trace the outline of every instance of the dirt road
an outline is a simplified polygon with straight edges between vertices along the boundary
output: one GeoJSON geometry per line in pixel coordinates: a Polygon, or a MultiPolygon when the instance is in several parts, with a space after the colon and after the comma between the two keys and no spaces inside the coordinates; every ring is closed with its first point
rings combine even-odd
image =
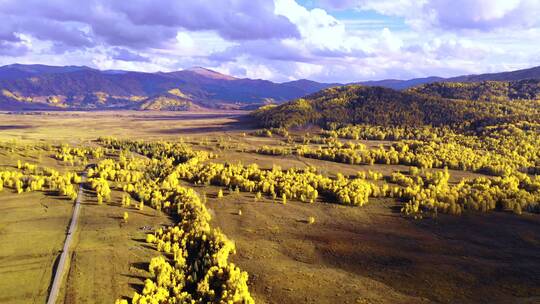
{"type": "Polygon", "coordinates": [[[82,183],[84,183],[86,179],[86,170],[82,176],[82,181],[75,204],[72,217],[60,258],[56,270],[53,272],[55,273],[52,285],[50,290],[48,299],[46,304],[56,304],[58,296],[60,290],[64,274],[68,271],[67,262],[70,255],[70,248],[72,244],[73,236],[77,229],[78,220],[81,207],[81,200],[83,196],[83,190],[82,183]]]}

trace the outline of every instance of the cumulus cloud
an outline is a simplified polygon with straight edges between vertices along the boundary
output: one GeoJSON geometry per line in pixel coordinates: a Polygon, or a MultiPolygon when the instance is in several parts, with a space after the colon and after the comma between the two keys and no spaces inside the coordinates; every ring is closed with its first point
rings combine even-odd
{"type": "Polygon", "coordinates": [[[524,28],[539,25],[540,2],[533,0],[435,0],[431,0],[423,7],[424,15],[431,15],[433,24],[445,29],[475,29],[487,31],[504,27],[524,28]]]}
{"type": "MultiPolygon", "coordinates": [[[[299,30],[300,36],[296,38],[246,41],[213,53],[209,58],[216,62],[239,62],[239,58],[248,59],[265,64],[277,64],[275,61],[299,63],[296,67],[303,66],[302,72],[308,70],[304,67],[328,63],[348,57],[366,57],[371,55],[366,51],[367,44],[359,38],[349,36],[343,23],[322,9],[315,8],[310,10],[300,5],[295,0],[275,0],[275,13],[290,20],[299,30]]],[[[286,68],[292,74],[291,68],[289,64],[286,68]]],[[[272,68],[264,71],[267,72],[276,70],[272,68]]],[[[381,37],[382,41],[387,37],[381,37]]],[[[318,66],[316,70],[321,70],[318,66]]]]}
{"type": "Polygon", "coordinates": [[[432,40],[425,42],[422,44],[417,44],[409,45],[405,50],[413,53],[426,55],[438,60],[442,60],[452,58],[457,58],[471,60],[483,60],[490,52],[494,52],[495,50],[486,48],[486,47],[476,44],[469,40],[463,39],[454,39],[456,38],[442,39],[437,37],[432,40]]]}
{"type": "Polygon", "coordinates": [[[128,49],[122,48],[116,48],[114,49],[113,50],[113,59],[118,60],[127,61],[144,62],[148,62],[150,61],[148,57],[144,56],[141,55],[128,49]]]}
{"type": "Polygon", "coordinates": [[[301,44],[289,43],[287,41],[277,40],[261,40],[257,41],[251,41],[238,44],[221,51],[213,53],[209,58],[216,61],[236,61],[237,58],[241,56],[248,56],[259,57],[271,60],[292,61],[296,61],[301,62],[314,60],[309,52],[301,44]]]}
{"type": "MultiPolygon", "coordinates": [[[[53,0],[49,1],[29,0],[18,1],[10,0],[1,0],[0,15],[3,27],[33,35],[40,39],[56,41],[70,45],[87,46],[104,42],[111,45],[145,48],[160,47],[175,38],[180,29],[195,31],[214,31],[226,39],[237,40],[249,40],[299,37],[298,29],[287,18],[275,14],[273,2],[265,0],[238,0],[186,1],[163,0],[151,1],[145,0],[121,1],[91,0],[87,1],[53,0]],[[76,30],[83,27],[86,31],[76,30]]],[[[9,31],[2,36],[9,35],[9,31]]]]}
{"type": "Polygon", "coordinates": [[[303,41],[313,47],[321,47],[329,49],[336,49],[342,47],[346,34],[344,24],[326,12],[325,10],[317,8],[309,10],[299,4],[294,0],[275,0],[276,5],[275,12],[280,15],[287,17],[290,20],[298,27],[303,41]]]}
{"type": "Polygon", "coordinates": [[[15,56],[24,55],[28,53],[29,49],[26,45],[18,43],[15,43],[7,41],[1,41],[0,39],[0,56],[15,56]]]}
{"type": "Polygon", "coordinates": [[[237,40],[244,40],[297,37],[298,33],[297,29],[287,18],[274,14],[274,2],[265,0],[225,0],[203,1],[182,1],[160,0],[155,1],[139,0],[132,1],[117,1],[112,4],[113,8],[126,14],[134,25],[159,25],[173,27],[181,27],[191,31],[210,30],[215,30],[225,38],[237,40]]]}
{"type": "Polygon", "coordinates": [[[331,9],[345,9],[372,10],[387,16],[396,16],[403,17],[411,25],[418,28],[435,27],[447,30],[460,29],[490,31],[505,27],[524,28],[540,25],[540,2],[536,0],[320,0],[320,4],[331,9]]]}

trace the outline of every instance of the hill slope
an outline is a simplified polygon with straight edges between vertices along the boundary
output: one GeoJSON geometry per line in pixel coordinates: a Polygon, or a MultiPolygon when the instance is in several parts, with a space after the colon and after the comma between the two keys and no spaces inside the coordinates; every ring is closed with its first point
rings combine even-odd
{"type": "Polygon", "coordinates": [[[400,90],[406,89],[424,84],[428,84],[438,82],[472,82],[495,81],[516,81],[530,79],[540,80],[540,67],[535,67],[531,68],[506,72],[471,75],[466,75],[448,78],[436,77],[417,78],[413,79],[405,80],[388,79],[384,80],[359,82],[358,84],[372,86],[380,86],[400,90]]]}
{"type": "Polygon", "coordinates": [[[330,88],[303,98],[277,106],[269,107],[264,107],[252,113],[264,127],[283,127],[304,126],[310,124],[328,127],[336,125],[357,124],[363,123],[377,125],[403,125],[407,126],[426,125],[450,125],[466,127],[470,126],[476,127],[497,122],[511,121],[526,116],[531,120],[540,120],[540,101],[511,101],[503,100],[496,102],[491,102],[443,98],[439,96],[432,96],[411,91],[398,91],[386,88],[350,85],[341,87],[330,88]]]}
{"type": "Polygon", "coordinates": [[[458,82],[469,82],[492,81],[515,81],[529,79],[540,79],[540,67],[533,67],[531,68],[518,70],[506,72],[492,73],[481,74],[473,75],[469,75],[454,77],[446,79],[447,81],[458,82]]]}
{"type": "Polygon", "coordinates": [[[500,100],[509,100],[524,99],[531,100],[540,99],[540,80],[530,79],[525,80],[513,81],[489,81],[465,83],[442,82],[427,84],[411,88],[407,91],[411,92],[452,99],[481,100],[489,100],[493,101],[500,100]]]}
{"type": "Polygon", "coordinates": [[[358,83],[358,84],[368,86],[377,86],[395,89],[397,90],[401,90],[420,85],[425,84],[431,83],[439,81],[443,81],[446,79],[439,77],[427,77],[425,78],[418,78],[407,80],[388,79],[384,80],[374,81],[367,81],[358,83]]]}

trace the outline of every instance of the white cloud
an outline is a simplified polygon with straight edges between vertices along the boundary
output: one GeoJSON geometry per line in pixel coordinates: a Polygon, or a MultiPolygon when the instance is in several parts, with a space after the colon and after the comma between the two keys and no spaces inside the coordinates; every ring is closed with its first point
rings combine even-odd
{"type": "Polygon", "coordinates": [[[403,44],[403,41],[398,37],[393,34],[388,28],[384,28],[381,33],[381,39],[379,43],[378,42],[378,47],[381,49],[387,50],[393,52],[401,51],[400,50],[403,44]]]}
{"type": "Polygon", "coordinates": [[[275,0],[275,13],[286,17],[297,26],[300,32],[303,42],[313,47],[332,49],[336,49],[342,46],[346,34],[345,25],[322,9],[317,8],[309,10],[300,5],[294,0],[275,0]]]}
{"type": "Polygon", "coordinates": [[[501,28],[526,28],[540,25],[540,1],[536,0],[322,0],[321,3],[331,8],[352,8],[364,11],[372,10],[387,16],[396,16],[403,17],[409,25],[420,30],[432,27],[448,30],[460,30],[458,29],[489,31],[501,28]]]}

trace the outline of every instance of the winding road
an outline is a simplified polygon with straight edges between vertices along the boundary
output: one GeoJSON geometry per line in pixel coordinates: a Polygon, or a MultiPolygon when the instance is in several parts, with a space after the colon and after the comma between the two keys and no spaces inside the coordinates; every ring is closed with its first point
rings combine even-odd
{"type": "Polygon", "coordinates": [[[62,285],[63,277],[67,270],[67,261],[70,255],[70,248],[72,243],[73,237],[77,229],[77,225],[79,217],[81,206],[81,200],[83,196],[83,186],[82,186],[86,179],[86,169],[82,175],[82,181],[80,185],[77,198],[75,203],[71,220],[70,224],[60,258],[57,266],[47,302],[47,304],[56,304],[61,285],[62,285]]]}

